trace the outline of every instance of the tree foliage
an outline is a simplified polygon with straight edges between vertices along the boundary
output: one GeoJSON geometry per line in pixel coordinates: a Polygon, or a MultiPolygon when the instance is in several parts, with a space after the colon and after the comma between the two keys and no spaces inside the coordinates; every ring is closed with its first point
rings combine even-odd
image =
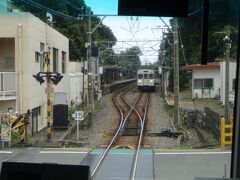
{"type": "MultiPolygon", "coordinates": [[[[73,20],[61,17],[53,14],[53,20],[54,22],[53,27],[57,30],[64,35],[69,38],[69,52],[70,60],[74,61],[79,60],[85,56],[80,51],[84,46],[87,41],[87,27],[88,17],[81,17],[80,14],[86,14],[88,10],[92,13],[91,9],[85,5],[84,0],[36,0],[32,1],[35,2],[46,7],[61,13],[72,16],[77,18],[77,20],[73,20]]],[[[24,1],[18,0],[13,0],[14,6],[24,11],[30,12],[41,19],[42,21],[47,22],[46,14],[46,10],[39,7],[33,6],[29,4],[24,1]]],[[[92,36],[92,40],[95,41],[103,40],[116,41],[116,37],[114,35],[112,31],[108,26],[101,24],[99,28],[98,27],[92,36]]],[[[91,17],[91,25],[93,28],[100,22],[100,18],[96,17],[91,17]]]]}
{"type": "Polygon", "coordinates": [[[121,51],[117,56],[118,60],[117,58],[118,65],[122,66],[120,67],[125,67],[126,69],[130,69],[134,71],[137,71],[141,65],[140,57],[139,57],[142,53],[140,48],[138,46],[134,46],[130,48],[128,48],[124,51],[121,51]]]}
{"type": "MultiPolygon", "coordinates": [[[[223,43],[223,39],[227,34],[230,30],[230,39],[232,40],[231,57],[236,59],[237,47],[237,33],[239,4],[239,0],[210,0],[209,10],[208,43],[208,62],[212,62],[219,58],[224,58],[225,49],[223,43]]],[[[189,76],[186,73],[182,75],[181,68],[182,66],[186,65],[181,48],[183,47],[185,53],[186,59],[187,64],[200,64],[201,52],[201,46],[202,24],[202,1],[189,0],[189,16],[186,18],[178,18],[179,33],[179,37],[180,69],[180,88],[183,88],[189,82],[185,79],[189,76]]],[[[166,51],[166,65],[172,68],[173,67],[172,56],[172,49],[173,37],[171,31],[166,34],[165,43],[164,41],[163,45],[166,51]]],[[[173,27],[173,18],[170,21],[170,26],[173,27]]],[[[173,77],[173,71],[171,71],[170,76],[173,77]]],[[[173,79],[171,78],[170,84],[172,84],[173,79]]]]}

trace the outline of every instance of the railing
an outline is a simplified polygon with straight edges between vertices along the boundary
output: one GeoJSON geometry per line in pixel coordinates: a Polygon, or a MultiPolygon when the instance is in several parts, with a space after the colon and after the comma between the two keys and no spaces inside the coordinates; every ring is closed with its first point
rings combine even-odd
{"type": "Polygon", "coordinates": [[[17,73],[15,72],[0,72],[0,100],[11,99],[15,99],[16,97],[17,88],[16,85],[17,77],[17,73]]]}

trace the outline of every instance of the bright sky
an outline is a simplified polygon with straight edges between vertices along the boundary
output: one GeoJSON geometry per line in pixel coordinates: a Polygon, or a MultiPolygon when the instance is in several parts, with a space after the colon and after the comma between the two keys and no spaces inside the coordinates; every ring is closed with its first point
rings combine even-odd
{"type": "MultiPolygon", "coordinates": [[[[157,61],[158,50],[162,36],[161,35],[163,30],[162,27],[166,27],[159,17],[139,17],[133,16],[135,17],[117,16],[108,16],[104,19],[103,23],[111,28],[115,36],[119,42],[118,42],[114,48],[116,53],[118,53],[125,48],[128,48],[132,46],[139,46],[144,54],[140,58],[143,64],[150,63],[157,61]]],[[[118,0],[84,0],[88,7],[89,5],[94,13],[95,14],[102,14],[117,15],[118,5],[118,0]]],[[[169,24],[169,18],[163,18],[166,23],[169,24]]]]}

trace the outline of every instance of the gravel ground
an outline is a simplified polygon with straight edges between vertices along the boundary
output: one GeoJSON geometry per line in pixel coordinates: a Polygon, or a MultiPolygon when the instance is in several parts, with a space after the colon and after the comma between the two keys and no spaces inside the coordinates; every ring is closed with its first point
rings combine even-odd
{"type": "MultiPolygon", "coordinates": [[[[113,94],[109,94],[101,97],[99,109],[95,116],[93,116],[93,121],[91,127],[87,129],[80,129],[80,138],[76,140],[76,132],[72,134],[72,135],[68,140],[75,143],[69,145],[71,146],[79,146],[89,148],[98,148],[102,146],[102,145],[106,145],[109,141],[108,137],[115,132],[118,125],[118,118],[116,115],[117,111],[111,99],[113,94]]],[[[147,133],[158,133],[165,129],[171,129],[170,118],[164,104],[163,100],[160,96],[159,90],[157,88],[155,92],[151,93],[150,102],[150,107],[148,113],[149,120],[146,125],[147,133]]],[[[153,137],[149,137],[150,147],[156,149],[180,148],[181,137],[177,138],[159,137],[155,136],[153,137]]],[[[182,146],[196,146],[201,144],[195,132],[190,130],[187,134],[185,143],[182,144],[182,146]]],[[[32,144],[44,145],[47,143],[45,141],[46,137],[46,133],[44,130],[30,139],[34,143],[32,144]]],[[[127,93],[126,97],[132,103],[139,93],[136,87],[131,93],[127,93]]],[[[65,132],[64,130],[55,130],[53,133],[53,141],[57,141],[62,137],[65,132]]]]}
{"type": "MultiPolygon", "coordinates": [[[[117,125],[114,115],[116,110],[111,99],[113,94],[109,94],[100,99],[100,107],[99,111],[95,117],[94,118],[91,127],[87,129],[80,129],[80,137],[78,141],[83,144],[84,147],[96,148],[101,146],[103,142],[102,142],[104,137],[108,134],[112,134],[114,131],[114,127],[118,126],[117,125]]],[[[76,140],[76,134],[75,134],[71,136],[71,140],[76,140]]]]}
{"type": "MultiPolygon", "coordinates": [[[[111,99],[113,94],[109,94],[102,97],[100,101],[100,105],[97,113],[93,118],[92,125],[87,129],[80,129],[80,134],[79,139],[76,139],[76,131],[68,140],[75,143],[68,145],[72,146],[79,146],[89,148],[98,148],[108,144],[110,135],[115,133],[116,129],[118,125],[118,120],[117,111],[111,99]]],[[[146,124],[146,133],[158,133],[166,129],[171,129],[171,120],[165,107],[164,102],[160,95],[158,88],[157,87],[155,92],[151,93],[150,100],[150,105],[148,115],[149,120],[146,124]]],[[[150,147],[156,149],[163,149],[174,148],[189,147],[201,145],[201,143],[195,131],[191,130],[185,133],[185,140],[180,146],[181,138],[183,137],[176,138],[160,137],[156,136],[152,137],[148,136],[149,142],[150,147]]],[[[45,145],[46,133],[47,132],[43,131],[31,138],[32,144],[45,145]]],[[[139,93],[138,88],[133,88],[131,93],[127,93],[125,97],[132,103],[136,98],[139,93]]],[[[63,130],[56,130],[53,132],[53,136],[52,140],[55,141],[59,140],[63,135],[65,131],[63,130]]],[[[186,93],[182,98],[186,100],[180,104],[191,107],[193,103],[187,98],[188,96],[186,93]]],[[[199,103],[197,106],[200,107],[199,103]]],[[[57,145],[57,143],[54,144],[57,145]]]]}
{"type": "MultiPolygon", "coordinates": [[[[149,125],[151,127],[147,127],[149,133],[150,132],[151,134],[151,132],[155,133],[160,132],[165,129],[171,129],[170,118],[165,107],[163,103],[163,99],[160,96],[160,94],[158,88],[156,88],[156,92],[155,93],[151,93],[150,106],[148,114],[149,120],[150,120],[149,125]]],[[[180,145],[180,139],[176,138],[160,137],[151,137],[151,147],[155,149],[166,149],[176,147],[180,145]]]]}
{"type": "MultiPolygon", "coordinates": [[[[225,114],[224,113],[224,107],[220,102],[220,100],[214,99],[195,99],[195,105],[197,110],[203,110],[206,106],[210,108],[221,115],[225,114]]],[[[185,109],[190,108],[194,109],[194,101],[192,101],[191,95],[191,91],[184,91],[180,92],[180,107],[185,109]]],[[[168,96],[170,97],[167,97],[169,101],[173,101],[173,96],[168,96]]],[[[230,105],[230,113],[232,113],[232,108],[230,105]]]]}
{"type": "MultiPolygon", "coordinates": [[[[193,100],[192,102],[191,95],[191,91],[182,91],[184,92],[180,92],[180,108],[186,109],[190,108],[191,109],[195,109],[195,108],[200,111],[204,111],[204,107],[208,107],[219,114],[220,116],[225,114],[224,113],[224,106],[218,101],[220,100],[212,99],[195,99],[195,104],[193,100]]],[[[219,143],[209,131],[201,130],[199,128],[199,133],[200,131],[203,137],[204,135],[204,139],[205,143],[198,135],[198,132],[194,129],[188,128],[190,129],[186,130],[186,127],[182,127],[184,130],[185,135],[184,137],[184,141],[182,142],[182,146],[191,147],[195,147],[207,145],[214,145],[219,143]]],[[[167,97],[169,101],[173,101],[173,97],[171,96],[172,97],[167,97]]],[[[230,107],[230,113],[232,113],[232,109],[230,107]]]]}
{"type": "MultiPolygon", "coordinates": [[[[100,102],[100,109],[97,115],[94,119],[90,128],[86,130],[80,130],[80,138],[78,141],[83,144],[85,144],[84,147],[88,147],[92,148],[101,147],[101,145],[106,145],[109,140],[107,136],[114,133],[118,124],[118,117],[115,116],[116,112],[116,109],[113,104],[111,100],[112,94],[110,94],[103,97],[100,102]]],[[[150,101],[151,105],[148,114],[149,118],[153,121],[148,121],[147,126],[147,132],[160,132],[161,130],[171,128],[169,120],[168,114],[163,104],[163,102],[157,90],[155,93],[151,93],[151,97],[150,101]]],[[[159,148],[163,149],[177,147],[180,143],[180,139],[177,139],[165,137],[149,137],[150,143],[151,148],[157,149],[159,148]]],[[[132,103],[139,93],[138,89],[133,89],[132,93],[127,93],[125,97],[132,103]]],[[[76,135],[73,135],[71,139],[75,140],[76,135]]]]}

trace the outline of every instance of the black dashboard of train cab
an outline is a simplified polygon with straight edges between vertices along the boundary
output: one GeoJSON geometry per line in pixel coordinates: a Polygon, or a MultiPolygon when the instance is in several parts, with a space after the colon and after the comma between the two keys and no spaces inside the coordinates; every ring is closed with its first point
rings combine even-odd
{"type": "Polygon", "coordinates": [[[0,180],[14,180],[18,179],[29,180],[55,180],[53,179],[62,180],[80,180],[78,179],[85,180],[89,180],[90,178],[90,169],[88,166],[78,165],[66,165],[62,164],[40,163],[35,163],[15,162],[3,162],[2,165],[0,180]]]}

